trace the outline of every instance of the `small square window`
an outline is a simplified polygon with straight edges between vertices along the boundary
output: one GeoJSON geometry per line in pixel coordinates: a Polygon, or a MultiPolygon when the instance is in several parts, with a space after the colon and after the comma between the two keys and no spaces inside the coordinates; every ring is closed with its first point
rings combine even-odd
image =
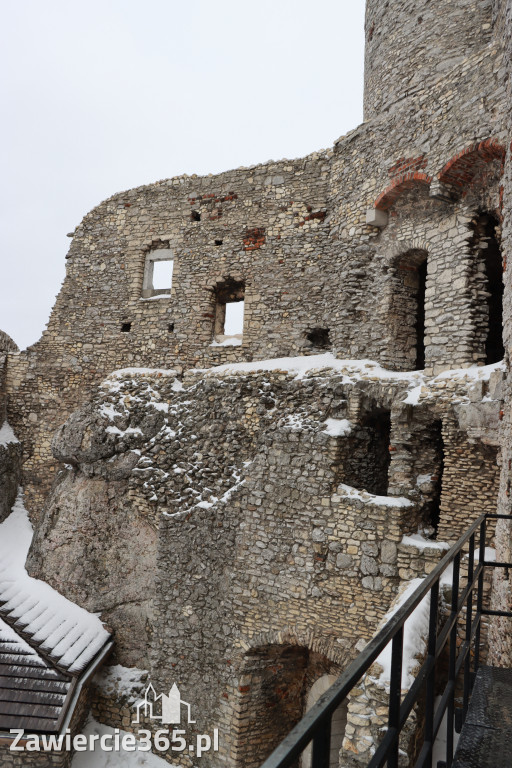
{"type": "Polygon", "coordinates": [[[163,298],[170,297],[172,285],[174,268],[174,255],[172,250],[168,248],[161,248],[149,252],[146,256],[143,281],[142,298],[150,298],[160,296],[163,298]]]}

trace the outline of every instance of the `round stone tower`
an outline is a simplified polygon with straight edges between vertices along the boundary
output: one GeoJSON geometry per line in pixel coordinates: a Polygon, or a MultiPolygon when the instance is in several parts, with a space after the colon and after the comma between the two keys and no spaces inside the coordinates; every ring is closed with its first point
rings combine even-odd
{"type": "Polygon", "coordinates": [[[422,92],[428,83],[430,90],[437,80],[445,79],[450,80],[450,71],[456,72],[463,62],[479,52],[490,40],[492,24],[492,0],[367,0],[366,7],[365,35],[366,39],[365,69],[364,117],[367,121],[382,112],[387,112],[406,98],[421,98],[422,92]]]}

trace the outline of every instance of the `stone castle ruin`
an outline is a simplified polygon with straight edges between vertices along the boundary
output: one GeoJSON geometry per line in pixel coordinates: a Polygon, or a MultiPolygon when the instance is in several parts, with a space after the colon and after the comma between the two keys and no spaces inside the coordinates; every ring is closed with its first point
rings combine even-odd
{"type": "MultiPolygon", "coordinates": [[[[34,532],[26,570],[90,613],[98,613],[115,639],[112,664],[144,671],[158,693],[177,685],[194,713],[193,733],[220,732],[219,750],[201,758],[206,764],[256,768],[372,636],[404,584],[430,571],[446,549],[481,512],[510,512],[512,457],[509,354],[512,342],[512,288],[506,263],[512,256],[512,3],[508,0],[366,0],[365,121],[326,151],[206,177],[182,176],[119,193],[91,210],[72,234],[66,276],[47,327],[38,343],[21,352],[5,334],[0,335],[0,410],[5,432],[0,445],[0,522],[7,520],[20,483],[34,532]]],[[[112,670],[85,687],[78,713],[91,710],[100,723],[131,730],[132,701],[112,670]]],[[[364,715],[341,709],[332,736],[332,766],[366,765],[374,732],[364,715]]],[[[497,666],[512,665],[511,620],[496,618],[488,627],[487,656],[497,666]]],[[[511,610],[509,573],[500,572],[491,587],[494,606],[511,610]]],[[[494,537],[497,560],[510,560],[511,530],[499,520],[494,537]]],[[[33,765],[69,765],[69,754],[33,757],[33,765]]],[[[0,591],[0,620],[16,630],[11,607],[0,591]]],[[[31,764],[17,761],[0,742],[5,765],[31,764]]],[[[191,767],[189,755],[166,756],[191,767]]]]}

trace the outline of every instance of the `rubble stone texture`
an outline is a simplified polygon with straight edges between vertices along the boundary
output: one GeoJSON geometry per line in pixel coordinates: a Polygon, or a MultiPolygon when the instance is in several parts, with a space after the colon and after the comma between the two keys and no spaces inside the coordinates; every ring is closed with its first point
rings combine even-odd
{"type": "MultiPolygon", "coordinates": [[[[283,160],[203,178],[182,176],[117,194],[90,211],[72,235],[66,277],[41,341],[21,353],[2,340],[1,392],[8,419],[22,445],[24,494],[36,528],[28,569],[89,610],[98,611],[116,633],[118,662],[147,670],[158,691],[177,683],[196,715],[187,735],[221,729],[220,753],[201,757],[205,764],[256,767],[304,712],[308,693],[318,678],[338,673],[372,635],[404,582],[428,572],[443,551],[404,544],[403,536],[418,532],[452,543],[481,512],[510,512],[512,469],[510,349],[512,342],[512,299],[508,264],[512,258],[512,3],[508,0],[367,0],[364,123],[328,149],[294,161],[283,160]],[[208,370],[218,365],[322,354],[307,373],[298,376],[294,361],[208,370]],[[224,334],[226,304],[244,301],[243,334],[224,334]],[[168,286],[152,284],[161,263],[168,266],[168,286]]],[[[370,681],[350,702],[342,765],[364,765],[383,709],[370,681]]],[[[495,619],[489,628],[490,658],[496,664],[512,663],[510,619],[495,619]]],[[[129,727],[127,700],[98,693],[94,711],[112,725],[129,727]]],[[[494,534],[498,561],[511,560],[510,525],[499,520],[494,534]]],[[[494,606],[512,607],[508,571],[494,576],[494,606]]],[[[13,477],[0,453],[0,478],[13,477]]],[[[191,766],[188,754],[172,758],[191,766]]]]}

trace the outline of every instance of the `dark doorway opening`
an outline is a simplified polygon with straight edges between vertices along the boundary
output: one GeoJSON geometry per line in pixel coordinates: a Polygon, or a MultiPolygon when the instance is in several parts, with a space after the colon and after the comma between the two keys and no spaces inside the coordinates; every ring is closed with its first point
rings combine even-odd
{"type": "Polygon", "coordinates": [[[416,342],[416,355],[415,370],[423,370],[425,367],[425,301],[427,270],[427,261],[426,259],[417,267],[418,285],[416,297],[416,320],[415,324],[416,342]]]}
{"type": "Polygon", "coordinates": [[[485,225],[485,237],[487,241],[487,247],[484,251],[488,298],[488,327],[485,347],[486,365],[502,360],[504,356],[503,333],[503,275],[502,258],[499,243],[496,235],[497,221],[490,215],[481,216],[485,225]]]}
{"type": "Polygon", "coordinates": [[[432,473],[430,481],[431,490],[424,508],[425,512],[425,519],[428,525],[433,527],[437,533],[440,518],[443,474],[444,468],[444,444],[442,436],[442,421],[434,421],[428,431],[428,438],[429,448],[432,454],[432,473]]]}
{"type": "Polygon", "coordinates": [[[343,437],[343,456],[340,455],[340,482],[360,490],[364,490],[376,495],[385,496],[388,492],[390,456],[389,446],[390,442],[391,423],[390,410],[376,409],[364,415],[359,422],[348,439],[343,437]]]}

